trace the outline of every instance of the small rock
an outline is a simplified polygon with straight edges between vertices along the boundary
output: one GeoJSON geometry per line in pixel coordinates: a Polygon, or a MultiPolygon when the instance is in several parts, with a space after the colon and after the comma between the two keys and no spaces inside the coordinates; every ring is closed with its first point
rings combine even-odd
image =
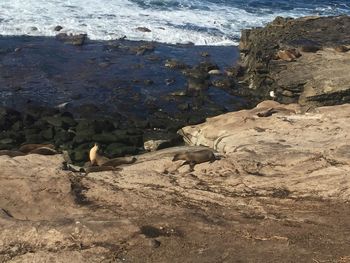
{"type": "Polygon", "coordinates": [[[186,64],[174,59],[170,59],[168,60],[167,60],[164,66],[171,69],[183,69],[187,68],[187,65],[186,64]]]}
{"type": "Polygon", "coordinates": [[[149,28],[145,27],[137,27],[136,30],[142,32],[151,32],[151,30],[149,28]]]}
{"type": "Polygon", "coordinates": [[[54,31],[58,31],[57,32],[62,30],[64,28],[62,26],[58,25],[56,27],[55,25],[54,31]]]}
{"type": "Polygon", "coordinates": [[[286,50],[279,50],[277,53],[277,58],[288,62],[293,61],[297,58],[301,56],[301,54],[295,49],[290,49],[286,50]]]}
{"type": "Polygon", "coordinates": [[[161,242],[155,239],[151,239],[150,241],[149,239],[149,243],[152,248],[158,248],[161,244],[161,242]]]}
{"type": "Polygon", "coordinates": [[[341,46],[337,46],[333,49],[337,52],[344,53],[350,50],[350,48],[347,47],[343,45],[339,45],[341,46]]]}
{"type": "Polygon", "coordinates": [[[314,53],[320,50],[321,48],[321,47],[317,45],[313,45],[309,44],[311,45],[304,45],[300,47],[300,50],[303,52],[314,53]]]}

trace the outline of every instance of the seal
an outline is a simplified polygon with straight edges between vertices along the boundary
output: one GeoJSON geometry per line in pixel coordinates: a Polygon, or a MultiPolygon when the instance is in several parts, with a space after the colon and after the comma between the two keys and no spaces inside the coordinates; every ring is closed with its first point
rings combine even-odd
{"type": "Polygon", "coordinates": [[[98,153],[99,149],[99,147],[97,143],[96,142],[92,148],[91,148],[89,153],[89,157],[91,164],[91,165],[95,165],[100,166],[104,163],[108,161],[109,159],[103,156],[102,156],[98,153]]]}
{"type": "Polygon", "coordinates": [[[12,158],[12,157],[23,156],[27,154],[24,153],[19,151],[9,150],[0,150],[0,156],[5,155],[6,155],[12,158]]]}
{"type": "Polygon", "coordinates": [[[118,166],[124,164],[129,164],[134,163],[137,159],[134,157],[122,157],[110,159],[101,155],[98,153],[99,149],[99,147],[97,143],[95,143],[93,147],[90,150],[89,155],[91,166],[97,165],[98,166],[106,166],[113,167],[118,166]]]}
{"type": "Polygon", "coordinates": [[[53,150],[54,150],[54,145],[50,144],[24,144],[26,145],[22,145],[19,149],[19,151],[24,153],[28,153],[32,152],[36,149],[44,147],[49,148],[53,150]]]}
{"type": "Polygon", "coordinates": [[[197,164],[205,162],[209,162],[211,163],[218,159],[215,155],[214,152],[208,149],[203,149],[205,150],[193,151],[194,152],[188,151],[180,152],[176,154],[175,155],[172,160],[172,161],[185,160],[185,162],[181,165],[189,164],[190,166],[191,171],[193,171],[194,166],[197,164]]]}
{"type": "Polygon", "coordinates": [[[47,155],[53,155],[57,154],[57,151],[56,150],[49,147],[39,147],[29,152],[28,154],[32,154],[47,155]]]}
{"type": "Polygon", "coordinates": [[[117,158],[109,159],[100,166],[111,166],[113,167],[118,166],[124,164],[131,164],[135,162],[136,162],[137,159],[134,157],[119,157],[117,158]]]}

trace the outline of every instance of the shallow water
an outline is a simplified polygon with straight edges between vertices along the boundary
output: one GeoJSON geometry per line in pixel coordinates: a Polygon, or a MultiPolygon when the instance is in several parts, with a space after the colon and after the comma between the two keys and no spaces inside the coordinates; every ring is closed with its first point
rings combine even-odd
{"type": "MultiPolygon", "coordinates": [[[[192,97],[169,97],[170,92],[186,91],[187,80],[180,70],[164,67],[166,60],[175,58],[192,67],[202,61],[210,61],[217,64],[222,70],[233,65],[237,59],[238,55],[237,47],[232,46],[220,47],[177,45],[169,45],[153,42],[154,50],[143,55],[136,55],[133,49],[148,43],[128,41],[115,41],[111,42],[99,41],[90,41],[83,46],[79,47],[63,43],[53,38],[43,37],[22,37],[0,37],[0,44],[1,48],[0,53],[0,93],[1,105],[19,109],[24,108],[29,104],[41,105],[50,107],[69,102],[67,106],[73,108],[80,105],[93,104],[109,115],[116,113],[126,116],[144,117],[158,111],[175,114],[179,103],[194,103],[192,97]],[[202,57],[201,52],[207,52],[210,57],[202,57]],[[174,81],[170,85],[166,85],[167,79],[174,81]]],[[[242,99],[234,96],[221,89],[210,87],[206,96],[206,102],[202,103],[203,108],[213,105],[226,111],[240,109],[245,103],[242,99]]]]}

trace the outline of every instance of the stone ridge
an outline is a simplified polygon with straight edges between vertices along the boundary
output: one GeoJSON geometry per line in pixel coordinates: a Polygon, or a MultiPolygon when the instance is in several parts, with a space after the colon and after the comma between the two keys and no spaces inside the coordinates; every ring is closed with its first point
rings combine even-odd
{"type": "Polygon", "coordinates": [[[278,17],[264,28],[258,28],[243,30],[239,47],[241,55],[237,76],[242,84],[257,92],[263,98],[269,98],[272,90],[276,100],[283,103],[291,103],[298,102],[302,104],[317,106],[342,104],[350,101],[349,75],[345,73],[350,71],[350,16],[339,16],[337,17],[308,17],[296,19],[278,17]],[[293,56],[294,51],[299,55],[293,56]]]}

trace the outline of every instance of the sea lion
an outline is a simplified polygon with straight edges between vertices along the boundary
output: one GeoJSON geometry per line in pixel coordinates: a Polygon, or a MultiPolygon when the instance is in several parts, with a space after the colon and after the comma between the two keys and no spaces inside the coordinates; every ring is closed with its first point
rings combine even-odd
{"type": "Polygon", "coordinates": [[[12,158],[12,157],[21,156],[27,155],[24,153],[19,151],[9,150],[0,150],[0,156],[2,155],[6,155],[12,158]]]}
{"type": "Polygon", "coordinates": [[[112,167],[118,166],[124,164],[130,164],[134,163],[137,159],[134,157],[120,157],[116,158],[110,159],[100,165],[103,166],[114,166],[112,167]]]}
{"type": "Polygon", "coordinates": [[[53,155],[57,154],[57,151],[56,150],[49,147],[39,147],[29,152],[28,154],[32,154],[49,155],[53,155]]]}
{"type": "Polygon", "coordinates": [[[96,142],[92,148],[91,147],[89,154],[89,158],[92,166],[93,165],[101,166],[101,165],[109,160],[107,157],[102,156],[98,153],[99,149],[99,147],[97,143],[96,142]]]}
{"type": "Polygon", "coordinates": [[[19,149],[19,151],[25,153],[29,153],[38,148],[44,147],[48,148],[53,149],[55,148],[53,144],[24,144],[26,145],[22,145],[19,149]]]}
{"type": "Polygon", "coordinates": [[[204,149],[204,150],[195,151],[191,152],[192,151],[186,151],[175,154],[174,158],[171,161],[184,160],[186,161],[181,165],[189,164],[190,166],[191,171],[193,171],[194,166],[197,164],[210,161],[209,162],[211,163],[218,159],[215,155],[214,152],[208,149],[204,149]]]}
{"type": "Polygon", "coordinates": [[[111,166],[113,167],[118,166],[124,164],[129,164],[134,163],[137,159],[134,157],[122,157],[110,159],[101,155],[98,153],[99,147],[96,142],[95,145],[90,149],[89,156],[91,165],[104,166],[111,166]]]}

